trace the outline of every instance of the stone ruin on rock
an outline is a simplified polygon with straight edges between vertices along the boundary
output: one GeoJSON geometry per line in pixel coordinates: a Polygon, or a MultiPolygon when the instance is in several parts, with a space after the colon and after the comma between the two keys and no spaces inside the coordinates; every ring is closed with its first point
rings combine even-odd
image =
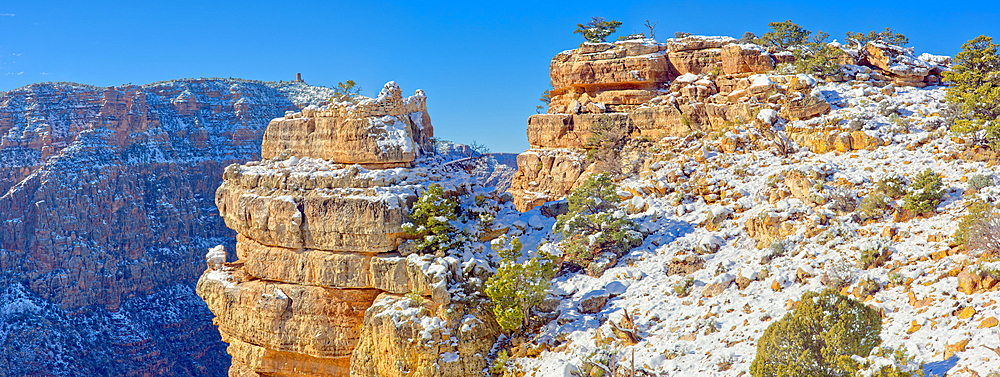
{"type": "MultiPolygon", "coordinates": [[[[449,174],[446,167],[417,161],[432,152],[432,130],[422,91],[404,99],[397,85],[390,81],[376,99],[308,108],[271,121],[264,135],[262,161],[228,166],[215,200],[227,226],[237,231],[236,262],[226,263],[223,250],[208,253],[208,269],[198,282],[197,292],[207,303],[232,357],[231,376],[476,376],[487,366],[485,357],[500,332],[493,315],[483,306],[453,298],[448,288],[465,281],[466,274],[455,258],[413,254],[403,256],[396,250],[405,238],[402,226],[422,187],[449,174]]],[[[460,193],[471,181],[454,180],[441,184],[451,193],[460,193]]]]}
{"type": "MultiPolygon", "coordinates": [[[[527,211],[548,201],[563,198],[595,171],[595,165],[586,156],[587,141],[596,127],[609,124],[635,139],[644,138],[656,141],[669,136],[679,137],[714,132],[736,125],[771,128],[780,118],[789,121],[806,120],[828,113],[831,106],[816,88],[818,81],[810,75],[777,73],[778,64],[795,62],[790,52],[771,53],[761,46],[740,43],[732,37],[689,36],[660,42],[650,39],[636,39],[605,43],[582,43],[579,48],[558,53],[550,62],[551,101],[548,113],[528,117],[527,133],[530,149],[517,156],[518,170],[509,189],[518,210],[527,211]]],[[[939,75],[947,62],[935,61],[934,56],[913,57],[912,50],[869,42],[864,53],[845,51],[856,60],[847,72],[859,72],[828,77],[827,81],[874,80],[879,84],[922,86],[939,82],[939,75]]],[[[788,126],[786,130],[791,139],[819,153],[873,148],[883,144],[862,132],[844,133],[839,130],[796,129],[788,126]]],[[[747,142],[737,140],[730,143],[736,145],[747,142]]]]}

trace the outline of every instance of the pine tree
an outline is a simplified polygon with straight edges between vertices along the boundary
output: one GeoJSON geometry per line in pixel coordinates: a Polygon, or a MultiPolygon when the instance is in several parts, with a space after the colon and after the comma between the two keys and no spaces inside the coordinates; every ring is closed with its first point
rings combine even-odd
{"type": "Polygon", "coordinates": [[[757,355],[750,368],[752,377],[838,377],[846,375],[852,368],[851,355],[868,356],[872,349],[880,344],[881,319],[875,310],[856,300],[828,289],[821,293],[806,292],[792,311],[768,327],[758,342],[757,355]]]}
{"type": "Polygon", "coordinates": [[[958,108],[958,117],[951,128],[954,133],[972,135],[974,140],[987,144],[995,150],[1000,148],[1000,56],[991,37],[981,35],[963,45],[961,51],[956,55],[952,69],[943,73],[945,81],[949,83],[946,93],[946,100],[958,108]]]}

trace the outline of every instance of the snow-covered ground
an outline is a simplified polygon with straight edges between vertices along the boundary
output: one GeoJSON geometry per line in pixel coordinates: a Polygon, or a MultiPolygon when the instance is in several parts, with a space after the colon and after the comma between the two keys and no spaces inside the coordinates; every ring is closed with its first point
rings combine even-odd
{"type": "MultiPolygon", "coordinates": [[[[976,265],[977,259],[948,245],[967,204],[974,194],[967,193],[965,180],[978,173],[996,179],[992,165],[950,157],[965,148],[943,128],[944,88],[879,87],[865,82],[820,84],[818,89],[832,105],[832,112],[807,122],[778,122],[799,129],[831,127],[859,131],[892,142],[873,150],[816,154],[803,147],[786,159],[769,150],[722,151],[719,145],[725,138],[754,132],[737,128],[718,138],[664,139],[658,160],[639,176],[626,179],[620,186],[623,202],[646,235],[645,240],[599,277],[565,273],[554,281],[550,294],[561,299],[555,318],[529,337],[545,349],[536,356],[515,359],[528,376],[569,376],[587,361],[609,356],[656,376],[748,376],[759,338],[767,327],[784,316],[804,292],[824,290],[823,273],[840,273],[852,282],[841,292],[854,295],[861,279],[875,279],[883,288],[869,297],[861,292],[858,298],[882,313],[882,346],[903,347],[931,374],[955,376],[985,376],[1000,369],[999,329],[979,325],[996,315],[1000,292],[960,293],[956,276],[963,266],[976,265]],[[927,168],[943,176],[944,199],[931,216],[896,222],[890,212],[878,219],[865,221],[786,194],[783,179],[796,170],[807,176],[826,176],[812,192],[828,197],[838,191],[857,198],[857,203],[874,190],[876,180],[894,174],[908,181],[927,168]],[[772,248],[751,236],[746,223],[762,216],[778,217],[778,224],[791,224],[793,231],[785,237],[785,252],[772,257],[772,248]],[[892,254],[883,266],[867,269],[857,267],[861,252],[882,243],[892,254]],[[619,323],[626,311],[632,315],[640,342],[630,345],[616,338],[612,323],[619,323]],[[602,290],[611,295],[607,304],[596,314],[581,313],[580,301],[602,290]],[[704,260],[703,268],[688,274],[668,274],[668,265],[692,257],[704,260]],[[681,298],[674,288],[691,277],[690,294],[681,298]],[[732,214],[716,226],[707,226],[709,217],[732,214]],[[702,289],[721,282],[721,292],[702,289]]],[[[524,227],[525,251],[544,239],[557,239],[552,233],[553,218],[540,217],[537,209],[519,216],[522,223],[543,218],[544,228],[524,227]]],[[[1000,189],[990,186],[977,195],[996,204],[1000,189]]]]}

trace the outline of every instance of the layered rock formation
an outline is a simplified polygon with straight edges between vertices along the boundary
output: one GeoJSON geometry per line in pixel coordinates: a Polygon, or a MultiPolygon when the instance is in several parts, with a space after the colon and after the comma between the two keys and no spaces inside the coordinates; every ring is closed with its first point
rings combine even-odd
{"type": "Polygon", "coordinates": [[[214,190],[226,165],[260,156],[259,144],[267,121],[285,112],[328,99],[332,90],[304,85],[218,79],[198,79],[104,88],[75,84],[35,84],[0,94],[0,284],[43,310],[17,310],[0,312],[11,334],[30,328],[47,336],[8,338],[0,350],[0,368],[16,375],[62,375],[74,373],[96,375],[222,375],[226,370],[224,347],[210,323],[210,313],[194,293],[195,280],[202,270],[203,248],[230,241],[233,234],[215,214],[214,190]]]}
{"type": "MultiPolygon", "coordinates": [[[[528,120],[527,135],[531,148],[517,157],[518,171],[512,180],[510,191],[519,210],[526,211],[547,201],[562,198],[595,171],[594,158],[588,159],[584,152],[596,146],[595,135],[613,130],[618,133],[657,141],[662,138],[714,133],[735,127],[761,128],[756,137],[762,140],[777,135],[771,126],[783,129],[790,138],[818,153],[874,148],[884,143],[860,132],[843,135],[841,131],[790,126],[793,122],[811,119],[828,112],[831,104],[816,88],[817,79],[808,75],[784,74],[774,71],[780,64],[794,62],[794,56],[787,51],[773,53],[757,45],[741,44],[731,37],[690,36],[661,43],[651,39],[640,39],[603,43],[584,43],[579,48],[558,53],[551,61],[550,74],[553,87],[548,114],[532,115],[528,120]]],[[[845,60],[866,66],[851,65],[840,74],[829,76],[826,80],[884,80],[900,85],[921,86],[939,81],[935,76],[943,69],[939,64],[912,55],[912,50],[872,42],[867,44],[865,54],[845,48],[845,60]]]]}
{"type": "Polygon", "coordinates": [[[230,376],[453,376],[476,375],[486,367],[485,356],[500,331],[490,313],[453,296],[449,289],[466,275],[456,258],[401,254],[397,250],[406,237],[401,226],[407,220],[410,207],[425,184],[440,180],[448,191],[456,194],[472,183],[470,177],[448,167],[421,162],[433,151],[429,138],[433,135],[422,92],[404,99],[396,83],[388,83],[376,99],[312,108],[271,121],[262,143],[266,160],[227,167],[215,200],[226,225],[238,232],[235,262],[225,264],[225,253],[215,248],[208,256],[209,268],[198,282],[198,293],[216,316],[215,321],[233,359],[230,376]]]}

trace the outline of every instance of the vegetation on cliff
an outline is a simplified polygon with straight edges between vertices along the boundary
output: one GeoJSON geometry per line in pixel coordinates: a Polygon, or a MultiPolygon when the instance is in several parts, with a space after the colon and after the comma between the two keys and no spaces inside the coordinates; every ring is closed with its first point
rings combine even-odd
{"type": "Polygon", "coordinates": [[[989,36],[980,36],[963,44],[961,51],[955,57],[954,65],[951,70],[943,73],[950,86],[946,90],[948,102],[956,107],[958,114],[951,131],[971,137],[975,141],[989,145],[992,149],[1000,149],[1000,57],[997,44],[989,36]]]}

